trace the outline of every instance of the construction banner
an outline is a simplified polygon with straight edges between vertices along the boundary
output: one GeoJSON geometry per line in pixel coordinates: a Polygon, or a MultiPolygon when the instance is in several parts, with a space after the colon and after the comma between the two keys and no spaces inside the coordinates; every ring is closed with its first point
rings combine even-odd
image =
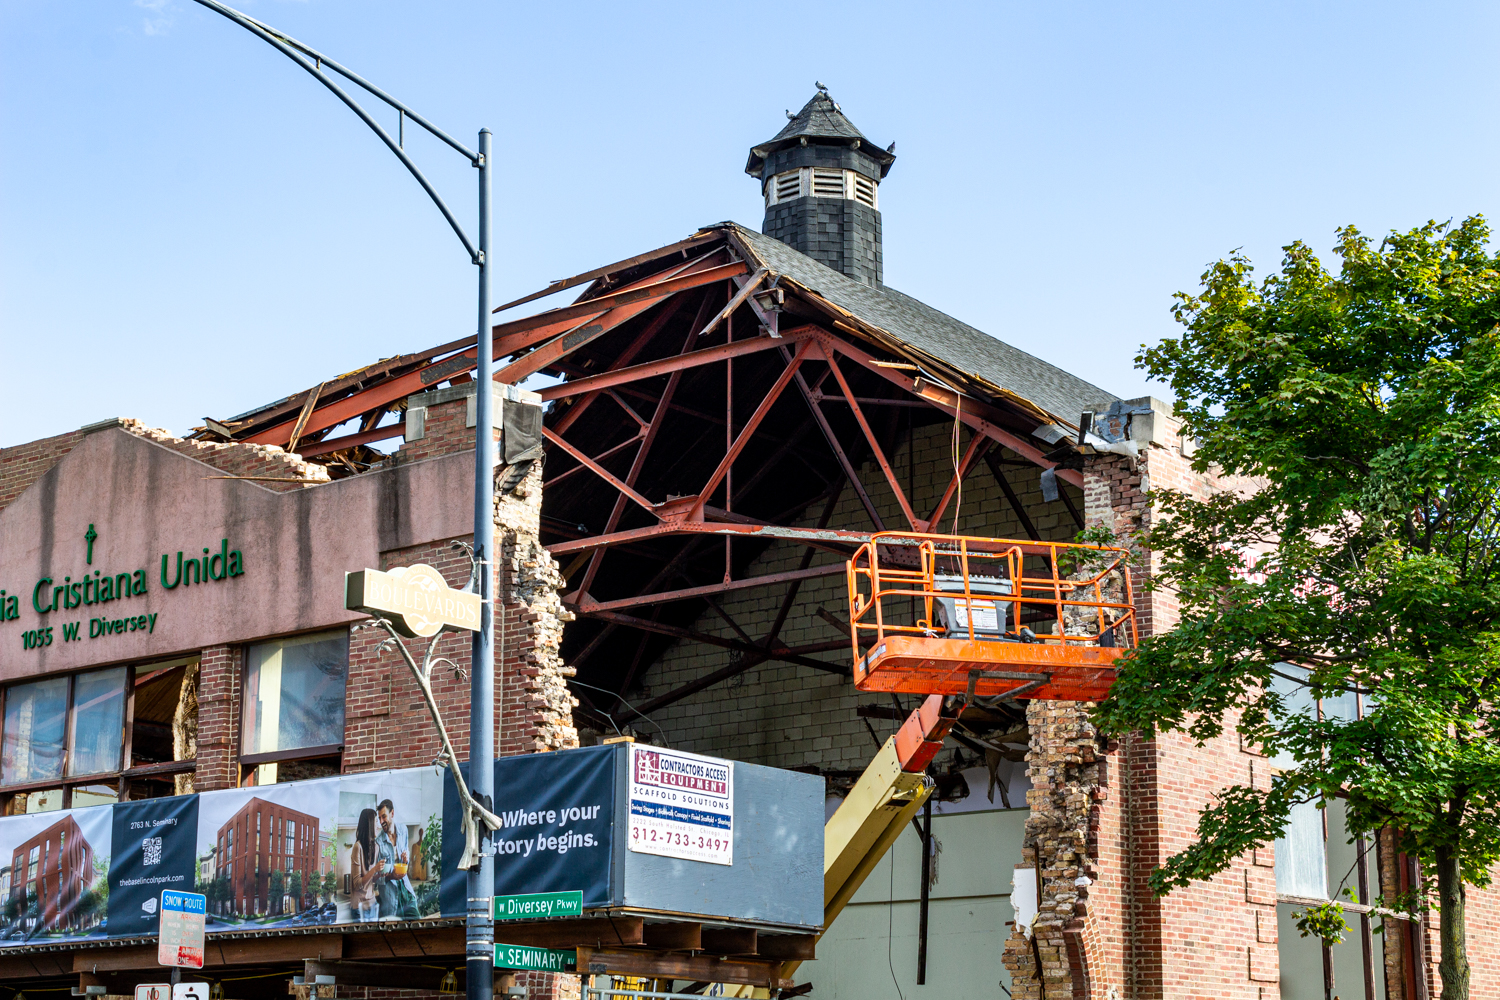
{"type": "MultiPolygon", "coordinates": [[[[611,878],[617,762],[621,756],[616,746],[604,746],[501,758],[495,762],[495,811],[505,823],[495,835],[495,895],[581,891],[585,908],[611,904],[611,878]]],[[[463,848],[458,797],[449,777],[446,782],[445,818],[452,835],[445,841],[443,911],[455,914],[463,913],[467,873],[455,868],[463,848]]]]}
{"type": "Polygon", "coordinates": [[[0,928],[0,947],[34,943],[40,940],[96,938],[106,936],[108,888],[106,876],[111,864],[112,832],[109,806],[29,814],[0,819],[0,865],[8,865],[0,875],[4,921],[0,928]]]}
{"type": "Polygon", "coordinates": [[[159,901],[163,890],[196,891],[197,873],[194,844],[198,828],[199,795],[186,795],[130,801],[103,808],[111,816],[113,853],[108,865],[108,929],[110,937],[156,935],[159,924],[159,901]]]}

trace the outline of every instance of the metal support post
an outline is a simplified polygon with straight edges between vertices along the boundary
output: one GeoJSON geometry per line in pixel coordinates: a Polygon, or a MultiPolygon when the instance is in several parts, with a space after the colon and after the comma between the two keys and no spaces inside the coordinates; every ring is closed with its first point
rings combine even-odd
{"type": "MultiPolygon", "coordinates": [[[[479,131],[478,254],[478,332],[474,516],[474,549],[479,571],[480,629],[472,639],[471,690],[468,779],[474,797],[488,809],[493,809],[494,759],[495,634],[497,610],[495,572],[498,562],[495,544],[494,478],[496,455],[493,430],[493,347],[489,301],[491,132],[479,131]]],[[[466,938],[467,1000],[492,1000],[494,952],[491,898],[494,892],[493,832],[481,826],[481,856],[479,869],[468,872],[466,938]]]]}
{"type": "Polygon", "coordinates": [[[917,985],[926,985],[931,868],[932,858],[932,805],[930,796],[923,804],[923,818],[920,843],[922,854],[921,862],[917,968],[917,985]]]}

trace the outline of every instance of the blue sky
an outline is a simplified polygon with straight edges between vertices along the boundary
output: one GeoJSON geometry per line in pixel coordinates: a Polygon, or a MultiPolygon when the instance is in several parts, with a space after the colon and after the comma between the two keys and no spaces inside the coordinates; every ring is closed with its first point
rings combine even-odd
{"type": "MultiPolygon", "coordinates": [[[[1125,397],[1152,390],[1132,363],[1140,345],[1172,335],[1171,293],[1194,287],[1206,264],[1241,246],[1264,270],[1295,237],[1327,250],[1335,227],[1351,222],[1372,233],[1496,209],[1498,8],[1492,4],[1335,3],[639,4],[243,0],[242,8],[360,72],[466,141],[483,125],[496,132],[497,303],[565,276],[684,237],[702,224],[730,218],[758,228],[763,213],[756,183],[742,173],[748,147],[773,135],[822,80],[862,132],[899,155],[882,191],[886,282],[1125,397]]],[[[226,417],[378,359],[473,333],[474,271],[451,232],[404,170],[349,111],[272,48],[189,0],[5,0],[0,13],[0,390],[6,402],[0,447],[124,415],[183,434],[206,416],[226,417]]],[[[464,219],[473,213],[474,171],[431,140],[408,145],[464,219]]]]}

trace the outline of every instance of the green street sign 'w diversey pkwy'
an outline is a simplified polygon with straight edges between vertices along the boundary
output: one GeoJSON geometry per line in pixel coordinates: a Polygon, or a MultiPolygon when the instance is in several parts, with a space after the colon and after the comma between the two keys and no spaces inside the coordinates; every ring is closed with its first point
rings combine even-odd
{"type": "Polygon", "coordinates": [[[516,970],[555,972],[571,971],[576,965],[577,958],[576,950],[558,950],[496,943],[494,963],[496,968],[516,970]]]}
{"type": "Polygon", "coordinates": [[[581,916],[583,910],[582,901],[582,890],[494,896],[494,920],[543,919],[562,917],[581,916]]]}

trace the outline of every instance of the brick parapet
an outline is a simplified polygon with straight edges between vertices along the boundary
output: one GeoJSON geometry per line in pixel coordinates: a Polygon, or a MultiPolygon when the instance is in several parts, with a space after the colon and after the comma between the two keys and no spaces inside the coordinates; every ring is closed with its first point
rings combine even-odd
{"type": "Polygon", "coordinates": [[[77,430],[0,450],[0,511],[6,507],[72,450],[85,435],[85,430],[77,430]]]}
{"type": "Polygon", "coordinates": [[[261,486],[279,492],[300,489],[306,481],[329,482],[327,469],[275,446],[234,442],[220,442],[180,438],[163,429],[149,427],[134,418],[118,418],[52,437],[0,450],[0,511],[7,506],[68,454],[89,434],[117,428],[202,462],[228,475],[255,477],[261,486]]]}

